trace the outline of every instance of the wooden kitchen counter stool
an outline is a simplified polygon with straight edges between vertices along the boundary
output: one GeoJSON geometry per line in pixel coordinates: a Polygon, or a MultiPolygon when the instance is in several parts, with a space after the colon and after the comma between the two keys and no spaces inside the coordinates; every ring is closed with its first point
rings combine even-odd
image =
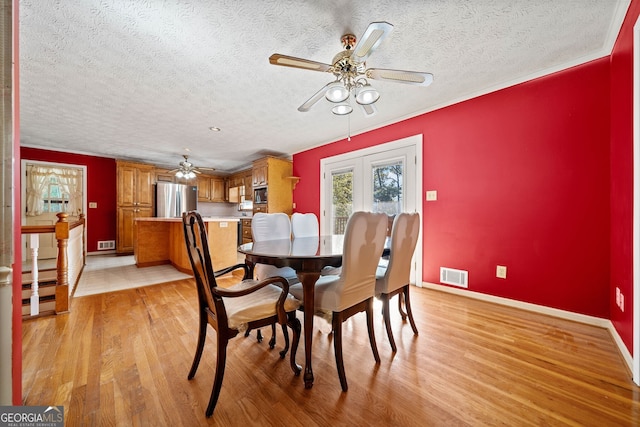
{"type": "Polygon", "coordinates": [[[217,358],[213,386],[206,412],[207,418],[213,414],[220,392],[224,375],[226,359],[226,351],[229,340],[245,330],[271,325],[277,322],[282,325],[285,338],[285,349],[280,352],[280,358],[285,357],[289,347],[289,338],[286,325],[293,329],[293,340],[291,344],[290,366],[296,376],[300,374],[302,368],[294,362],[301,331],[301,323],[296,317],[296,312],[301,302],[288,293],[289,285],[285,278],[278,276],[259,281],[247,277],[249,270],[246,264],[239,264],[214,272],[209,252],[206,231],[201,216],[196,212],[183,213],[183,225],[185,241],[197,288],[199,317],[198,338],[194,359],[187,379],[192,379],[195,375],[203,352],[206,336],[207,326],[211,325],[216,332],[217,344],[217,358]],[[244,269],[244,279],[239,283],[228,288],[217,287],[216,277],[240,268],[244,269]]]}

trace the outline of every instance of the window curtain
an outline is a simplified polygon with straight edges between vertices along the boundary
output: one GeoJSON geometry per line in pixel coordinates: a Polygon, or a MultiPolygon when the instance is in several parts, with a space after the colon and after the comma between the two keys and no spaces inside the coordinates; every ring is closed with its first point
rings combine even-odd
{"type": "Polygon", "coordinates": [[[69,196],[69,203],[66,211],[71,215],[80,215],[82,208],[82,171],[78,169],[56,169],[57,173],[56,175],[62,188],[69,196]]]}
{"type": "Polygon", "coordinates": [[[26,202],[26,216],[37,216],[43,214],[44,204],[43,198],[49,184],[51,175],[57,177],[62,190],[69,195],[69,202],[67,208],[67,212],[73,215],[80,213],[82,208],[82,170],[78,169],[70,169],[56,168],[27,164],[27,171],[26,202]]]}

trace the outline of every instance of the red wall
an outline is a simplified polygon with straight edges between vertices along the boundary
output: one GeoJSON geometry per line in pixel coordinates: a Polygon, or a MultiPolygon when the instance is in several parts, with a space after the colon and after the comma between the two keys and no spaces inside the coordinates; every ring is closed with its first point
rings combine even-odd
{"type": "Polygon", "coordinates": [[[22,160],[31,160],[80,165],[87,166],[87,207],[89,202],[97,202],[97,208],[89,208],[86,214],[87,228],[87,252],[97,251],[97,242],[105,240],[116,240],[116,159],[76,154],[21,147],[21,156],[22,160]]]}
{"type": "Polygon", "coordinates": [[[343,140],[294,155],[294,174],[301,177],[293,195],[298,211],[319,212],[319,163],[321,158],[418,134],[423,134],[423,189],[438,191],[438,202],[423,203],[423,281],[438,283],[440,266],[469,270],[469,290],[605,318],[609,318],[609,231],[610,223],[609,200],[610,183],[609,140],[609,58],[604,58],[545,77],[470,100],[351,138],[350,142],[343,140]],[[495,278],[497,264],[508,266],[507,280],[495,278]]]}
{"type": "Polygon", "coordinates": [[[611,198],[610,202],[611,216],[611,263],[609,296],[611,319],[616,329],[630,351],[633,343],[633,267],[632,261],[633,243],[632,239],[633,219],[633,27],[640,13],[640,1],[634,0],[631,4],[611,56],[611,198]],[[615,292],[616,287],[620,288],[625,300],[625,308],[624,312],[616,305],[615,292]]]}

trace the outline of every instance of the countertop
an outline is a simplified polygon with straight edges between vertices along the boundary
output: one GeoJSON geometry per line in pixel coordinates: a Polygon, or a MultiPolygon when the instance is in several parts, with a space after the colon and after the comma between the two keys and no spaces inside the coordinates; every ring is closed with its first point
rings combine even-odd
{"type": "MultiPolygon", "coordinates": [[[[175,218],[153,217],[141,217],[135,219],[136,221],[159,222],[182,222],[182,218],[175,218]]],[[[239,222],[243,217],[202,217],[203,222],[239,222]]]]}

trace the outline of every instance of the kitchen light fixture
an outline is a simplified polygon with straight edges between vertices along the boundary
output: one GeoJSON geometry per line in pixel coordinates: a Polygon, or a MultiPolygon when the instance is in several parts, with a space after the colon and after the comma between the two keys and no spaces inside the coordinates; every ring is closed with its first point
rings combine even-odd
{"type": "Polygon", "coordinates": [[[196,174],[200,174],[202,172],[197,169],[210,170],[215,170],[212,168],[208,168],[198,167],[194,166],[191,162],[188,161],[188,155],[183,155],[184,160],[179,163],[179,167],[175,169],[170,171],[170,173],[175,172],[175,176],[179,178],[191,179],[196,177],[196,174]]]}

